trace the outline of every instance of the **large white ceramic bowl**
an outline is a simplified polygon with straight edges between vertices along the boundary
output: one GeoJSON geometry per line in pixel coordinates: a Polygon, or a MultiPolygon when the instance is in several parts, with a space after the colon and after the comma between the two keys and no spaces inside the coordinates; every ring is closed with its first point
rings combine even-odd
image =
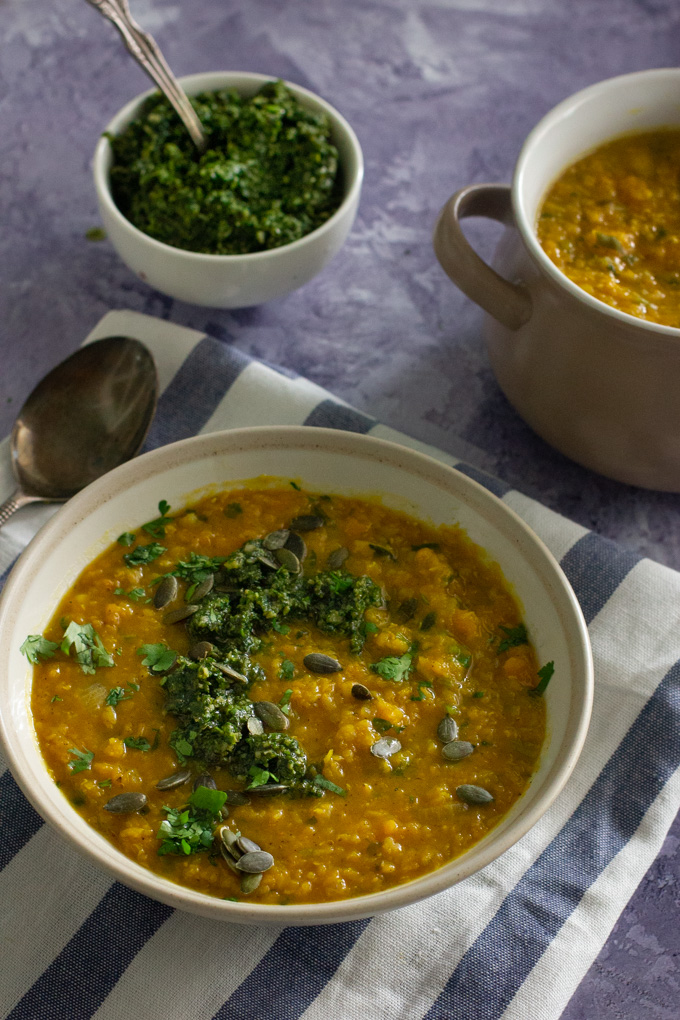
{"type": "Polygon", "coordinates": [[[16,781],[39,813],[73,844],[124,883],[171,906],[218,919],[263,924],[319,924],[357,918],[400,907],[445,889],[487,865],[515,843],[543,814],[568,780],[585,738],[592,702],[592,664],[587,630],[575,596],[555,560],[529,528],[499,500],[471,479],[417,452],[362,435],[307,427],[265,427],[222,432],[181,441],[140,457],[111,472],[72,499],[40,532],[15,566],[0,602],[0,738],[16,781]],[[31,668],[18,649],[28,634],[42,632],[60,599],[86,565],[124,530],[132,530],[155,515],[159,497],[178,508],[198,491],[264,475],[292,479],[312,491],[381,497],[385,504],[438,525],[457,523],[499,563],[520,600],[540,660],[555,662],[555,675],[547,690],[548,734],[539,767],[526,793],[497,827],[469,851],[433,873],[378,894],[320,904],[285,906],[225,901],[183,888],[134,864],[82,820],[51,780],[40,753],[30,711],[31,668]]]}
{"type": "MultiPolygon", "coordinates": [[[[108,237],[121,258],[136,275],[161,292],[174,298],[202,306],[232,308],[251,306],[282,296],[300,287],[322,270],[342,246],[355,218],[363,179],[363,155],[358,139],[347,121],[331,105],[305,88],[286,82],[287,86],[300,102],[313,111],[325,113],[330,119],[332,139],[338,149],[344,192],[342,202],[334,214],[318,228],[295,242],[271,250],[241,255],[209,255],[172,247],[145,234],[124,217],[113,201],[109,183],[112,154],[110,142],[103,136],[97,144],[93,164],[94,181],[102,222],[108,237]]],[[[266,83],[273,80],[271,76],[245,72],[209,72],[182,77],[180,81],[188,95],[234,87],[243,96],[252,96],[266,83]]],[[[108,133],[117,135],[138,115],[141,105],[153,93],[153,89],[138,96],[121,109],[105,128],[108,133]]]]}

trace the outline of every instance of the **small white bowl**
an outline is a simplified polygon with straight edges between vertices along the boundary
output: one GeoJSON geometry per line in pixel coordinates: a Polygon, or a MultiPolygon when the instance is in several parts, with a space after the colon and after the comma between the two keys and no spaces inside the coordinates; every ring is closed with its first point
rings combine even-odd
{"type": "Polygon", "coordinates": [[[308,427],[265,427],[215,433],[186,440],[153,451],[114,470],[70,500],[34,539],[15,567],[0,600],[0,741],[16,780],[37,811],[69,841],[123,883],[166,904],[204,916],[238,922],[277,925],[310,925],[350,920],[401,907],[448,888],[490,863],[517,841],[541,817],[566,783],[582,748],[590,718],[593,684],[591,655],[587,629],[572,589],[552,555],[515,513],[477,483],[454,470],[419,453],[363,435],[308,427]],[[311,491],[380,497],[386,505],[437,525],[458,522],[503,570],[519,599],[540,661],[555,662],[555,675],[545,694],[549,727],[539,766],[527,791],[483,841],[431,874],[376,894],[325,903],[282,906],[220,900],[177,885],[129,860],[81,818],[51,780],[40,752],[30,710],[32,669],[18,649],[28,634],[43,632],[59,601],[85,566],[122,532],[154,516],[160,496],[177,509],[199,490],[221,487],[263,475],[292,479],[311,491]]]}
{"type": "MultiPolygon", "coordinates": [[[[124,217],[113,201],[109,183],[112,154],[110,142],[103,136],[97,144],[93,164],[94,181],[102,222],[108,237],[121,258],[134,273],[151,286],[176,299],[207,307],[234,308],[251,306],[282,296],[300,287],[322,270],[342,246],[355,218],[363,179],[363,155],[358,139],[349,124],[329,103],[302,87],[286,82],[288,88],[305,107],[327,115],[330,121],[332,139],[338,150],[344,190],[343,200],[334,214],[318,228],[296,241],[271,250],[241,255],[211,255],[175,248],[146,235],[124,217]]],[[[188,95],[234,87],[243,96],[253,96],[264,84],[273,80],[270,76],[245,72],[206,72],[179,79],[188,95]]],[[[112,135],[118,134],[137,116],[144,101],[154,93],[152,89],[133,99],[110,121],[105,130],[112,135]]]]}

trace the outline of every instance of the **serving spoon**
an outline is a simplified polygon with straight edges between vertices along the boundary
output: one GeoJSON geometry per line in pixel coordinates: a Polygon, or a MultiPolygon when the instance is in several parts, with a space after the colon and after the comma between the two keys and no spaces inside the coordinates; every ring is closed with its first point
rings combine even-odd
{"type": "Polygon", "coordinates": [[[14,424],[10,442],[11,462],[18,489],[0,506],[0,528],[19,507],[32,502],[63,502],[93,481],[134,456],[140,449],[155,413],[158,391],[157,373],[153,357],[145,345],[134,339],[117,336],[87,344],[59,364],[40,381],[24,403],[14,424]]]}
{"type": "Polygon", "coordinates": [[[160,49],[151,35],[143,30],[132,18],[127,0],[86,0],[118,29],[129,52],[169,101],[181,119],[197,149],[202,154],[207,149],[207,139],[200,121],[187,96],[164,58],[160,49]]]}

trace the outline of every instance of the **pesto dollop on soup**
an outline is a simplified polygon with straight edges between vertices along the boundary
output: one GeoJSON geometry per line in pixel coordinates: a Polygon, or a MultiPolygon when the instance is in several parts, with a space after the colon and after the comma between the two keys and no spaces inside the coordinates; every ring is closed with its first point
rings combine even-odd
{"type": "Polygon", "coordinates": [[[232,89],[203,93],[191,98],[208,138],[207,152],[200,156],[174,110],[160,93],[149,97],[139,115],[119,136],[109,136],[114,158],[110,176],[113,198],[121,212],[141,231],[176,248],[211,254],[244,254],[276,248],[299,239],[324,223],[337,210],[342,198],[338,153],[330,138],[330,124],[326,115],[305,109],[281,81],[267,83],[255,96],[243,97],[232,89]]]}

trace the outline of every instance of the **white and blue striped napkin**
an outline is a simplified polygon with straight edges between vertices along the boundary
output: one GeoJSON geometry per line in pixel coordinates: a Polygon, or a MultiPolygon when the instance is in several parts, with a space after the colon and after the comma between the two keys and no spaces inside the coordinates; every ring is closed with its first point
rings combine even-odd
{"type": "MultiPolygon", "coordinates": [[[[661,846],[680,800],[680,629],[668,607],[680,601],[680,574],[637,556],[559,516],[471,467],[414,441],[335,400],[319,387],[256,361],[215,340],[185,328],[129,312],[111,312],[87,339],[119,334],[137,337],[150,347],[157,361],[163,391],[147,449],[201,432],[260,424],[310,424],[365,432],[423,450],[481,481],[526,520],[559,559],[578,597],[589,626],[595,661],[595,704],[587,745],[566,788],[542,820],[502,858],[456,887],[426,901],[378,918],[316,928],[272,929],[223,924],[174,911],[115,882],[65,845],[29,806],[0,759],[0,1014],[13,1020],[335,1020],[413,1020],[553,1020],[560,1015],[661,846]]],[[[0,573],[6,569],[54,507],[22,509],[0,533],[0,573]]],[[[6,442],[0,453],[0,501],[12,491],[6,442]]]]}

